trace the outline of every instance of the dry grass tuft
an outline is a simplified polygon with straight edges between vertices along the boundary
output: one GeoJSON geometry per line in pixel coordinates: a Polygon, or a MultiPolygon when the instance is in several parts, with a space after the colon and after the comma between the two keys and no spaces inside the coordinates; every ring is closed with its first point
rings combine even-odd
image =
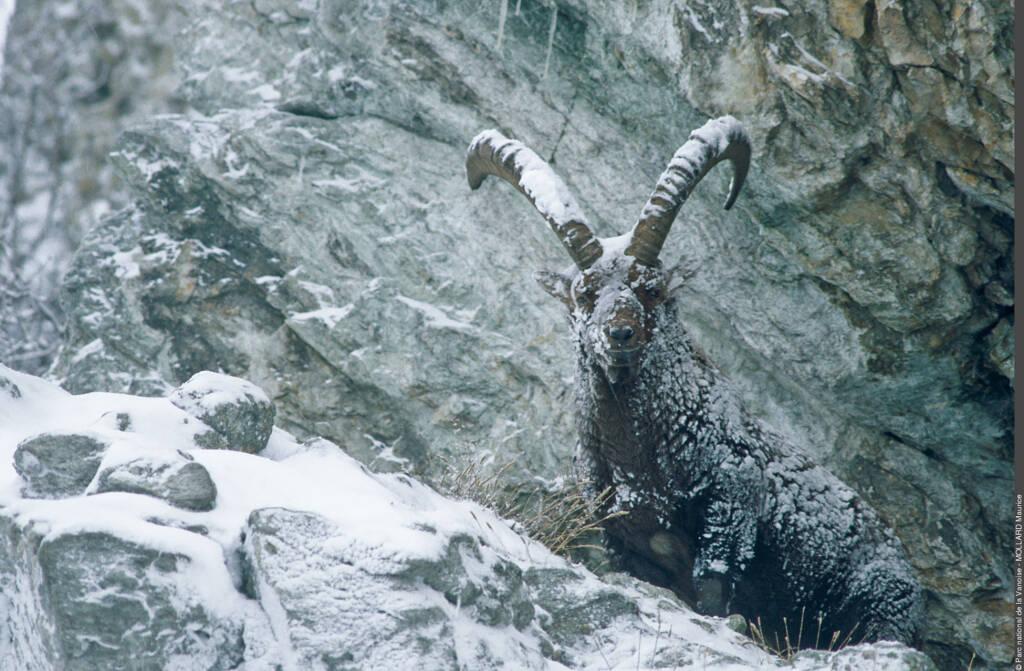
{"type": "Polygon", "coordinates": [[[852,644],[852,639],[858,628],[856,624],[844,637],[840,631],[832,632],[827,645],[823,646],[821,640],[823,615],[819,613],[817,619],[808,624],[816,624],[815,639],[813,645],[804,646],[803,638],[805,630],[805,611],[802,609],[799,625],[796,632],[796,640],[792,640],[788,620],[783,617],[782,640],[778,639],[778,631],[771,636],[771,640],[767,637],[760,617],[754,622],[749,622],[750,636],[754,643],[763,650],[778,657],[787,662],[791,662],[801,649],[805,647],[832,652],[838,651],[852,644]]]}
{"type": "Polygon", "coordinates": [[[610,487],[593,498],[587,496],[584,484],[569,478],[560,488],[548,489],[522,484],[510,485],[504,477],[515,463],[507,462],[496,466],[488,464],[486,458],[470,458],[461,464],[447,463],[434,484],[440,492],[452,498],[471,500],[492,510],[500,516],[513,522],[515,528],[548,547],[553,553],[570,558],[573,553],[590,549],[600,550],[600,537],[605,523],[609,520],[627,514],[623,512],[600,514],[602,509],[612,496],[613,491],[610,487]]]}

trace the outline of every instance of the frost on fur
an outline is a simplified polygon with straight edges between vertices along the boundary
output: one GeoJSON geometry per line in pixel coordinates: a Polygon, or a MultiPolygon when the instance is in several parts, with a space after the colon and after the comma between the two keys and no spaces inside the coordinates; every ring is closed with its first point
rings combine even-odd
{"type": "Polygon", "coordinates": [[[577,469],[596,491],[613,490],[600,513],[627,512],[607,523],[609,545],[625,569],[651,582],[670,588],[705,613],[720,615],[736,612],[760,623],[767,636],[804,620],[819,625],[827,637],[837,630],[854,641],[888,639],[914,641],[922,610],[920,588],[898,540],[859,495],[746,413],[716,369],[692,346],[679,320],[658,255],[681,205],[706,173],[726,159],[735,171],[726,208],[735,202],[749,167],[750,142],[740,123],[728,116],[705,123],[675,154],[629,234],[601,240],[591,232],[571,195],[546,163],[528,148],[493,131],[479,135],[471,146],[466,166],[474,189],[490,174],[505,179],[531,200],[569,251],[577,267],[570,274],[540,273],[540,283],[567,306],[576,356],[577,469]],[[548,188],[536,184],[541,175],[548,188]]]}

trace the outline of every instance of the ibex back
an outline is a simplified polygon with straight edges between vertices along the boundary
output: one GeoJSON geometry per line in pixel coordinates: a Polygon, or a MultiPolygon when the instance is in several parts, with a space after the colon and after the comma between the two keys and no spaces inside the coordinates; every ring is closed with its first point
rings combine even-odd
{"type": "Polygon", "coordinates": [[[627,571],[674,591],[701,611],[715,616],[736,612],[761,623],[768,638],[788,625],[820,630],[827,645],[834,631],[855,641],[890,639],[913,643],[921,615],[921,591],[899,541],[855,492],[746,413],[716,369],[695,350],[677,318],[668,276],[658,257],[678,211],[694,187],[714,165],[728,159],[735,173],[725,207],[733,206],[750,166],[751,148],[746,132],[734,118],[723,116],[698,128],[674,155],[632,229],[622,237],[601,239],[594,235],[575,199],[547,164],[528,148],[492,130],[480,134],[470,144],[466,165],[470,186],[476,190],[487,175],[499,176],[527,196],[554,231],[576,265],[569,273],[541,272],[538,277],[544,288],[567,307],[576,354],[577,469],[595,492],[613,488],[605,512],[627,511],[607,524],[608,546],[627,571]]]}

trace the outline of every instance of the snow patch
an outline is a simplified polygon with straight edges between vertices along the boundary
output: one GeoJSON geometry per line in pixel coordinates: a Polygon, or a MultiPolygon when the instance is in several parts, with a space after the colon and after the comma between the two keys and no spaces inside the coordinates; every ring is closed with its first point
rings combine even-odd
{"type": "Polygon", "coordinates": [[[135,260],[136,257],[142,255],[141,247],[137,246],[132,249],[127,251],[119,251],[110,255],[106,263],[114,266],[115,276],[123,280],[138,278],[140,274],[140,266],[135,260]]]}
{"type": "Polygon", "coordinates": [[[269,84],[264,84],[250,90],[249,93],[260,97],[263,102],[273,102],[278,100],[281,98],[281,94],[276,88],[269,84]]]}
{"type": "Polygon", "coordinates": [[[3,81],[4,53],[8,28],[10,19],[14,12],[16,0],[0,0],[0,85],[3,81]]]}
{"type": "Polygon", "coordinates": [[[71,360],[71,364],[76,364],[91,355],[102,351],[104,347],[102,340],[98,338],[96,338],[80,348],[75,354],[71,360]]]}
{"type": "Polygon", "coordinates": [[[790,16],[790,12],[784,8],[776,7],[767,7],[754,5],[751,10],[756,14],[764,16],[785,17],[790,16]]]}
{"type": "Polygon", "coordinates": [[[350,303],[340,307],[327,307],[312,311],[290,314],[289,319],[296,322],[303,322],[311,320],[316,320],[322,322],[330,330],[334,328],[338,323],[349,316],[356,307],[350,303]]]}
{"type": "Polygon", "coordinates": [[[395,299],[424,315],[426,327],[434,329],[447,329],[462,332],[476,332],[477,328],[470,323],[453,319],[441,308],[432,304],[420,301],[398,294],[395,299]]]}

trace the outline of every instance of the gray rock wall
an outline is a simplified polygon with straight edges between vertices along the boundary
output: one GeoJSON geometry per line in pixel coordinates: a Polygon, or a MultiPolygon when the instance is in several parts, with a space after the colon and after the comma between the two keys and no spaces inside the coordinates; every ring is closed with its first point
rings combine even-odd
{"type": "Polygon", "coordinates": [[[189,5],[190,24],[177,45],[183,95],[197,114],[153,118],[123,134],[113,161],[132,194],[133,206],[101,223],[86,240],[64,285],[69,339],[57,369],[69,388],[160,393],[203,369],[219,369],[255,380],[272,394],[280,424],[300,434],[322,433],[377,467],[414,467],[429,473],[439,457],[486,451],[518,463],[518,477],[562,473],[572,444],[569,350],[559,308],[532,285],[531,271],[568,262],[527,202],[497,183],[470,194],[462,170],[463,148],[478,130],[492,126],[531,145],[564,176],[603,235],[629,227],[670,155],[706,117],[730,112],[749,128],[756,148],[748,188],[730,214],[719,211],[728,172],[712,175],[688,202],[665,249],[691,276],[678,291],[685,323],[758,414],[788,434],[863,494],[898,531],[929,594],[925,649],[945,668],[999,666],[1009,659],[1009,526],[1012,348],[1012,84],[1011,9],[998,2],[809,2],[768,8],[748,2],[510,2],[499,34],[500,2],[313,2],[297,5],[264,1],[228,7],[189,5]]]}

